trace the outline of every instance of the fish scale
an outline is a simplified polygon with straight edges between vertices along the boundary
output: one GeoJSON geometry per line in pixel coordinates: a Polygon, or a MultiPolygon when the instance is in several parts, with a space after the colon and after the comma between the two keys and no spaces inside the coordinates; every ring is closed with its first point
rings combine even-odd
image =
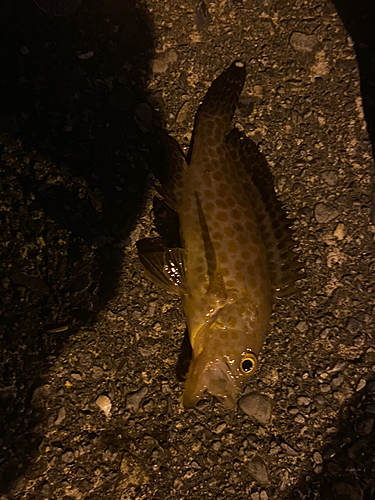
{"type": "Polygon", "coordinates": [[[246,71],[243,63],[236,61],[214,81],[196,115],[191,148],[191,161],[188,165],[177,143],[171,140],[171,173],[169,182],[158,189],[165,199],[178,213],[182,248],[155,254],[140,254],[140,259],[148,275],[166,290],[180,294],[187,320],[189,336],[192,348],[192,358],[186,380],[183,403],[185,407],[193,407],[206,389],[228,407],[233,407],[240,390],[256,368],[259,354],[269,328],[269,320],[274,299],[283,290],[291,291],[299,275],[300,266],[293,251],[294,242],[288,220],[275,194],[272,177],[265,159],[252,141],[236,129],[228,133],[235,107],[244,84],[246,71]]]}

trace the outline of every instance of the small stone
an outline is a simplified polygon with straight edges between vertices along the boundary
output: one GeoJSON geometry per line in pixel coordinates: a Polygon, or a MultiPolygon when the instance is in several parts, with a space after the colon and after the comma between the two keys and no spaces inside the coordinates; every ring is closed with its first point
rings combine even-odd
{"type": "Polygon", "coordinates": [[[73,372],[72,374],[71,372],[71,378],[75,379],[73,380],[78,380],[78,381],[82,380],[82,376],[78,373],[73,372]]]}
{"type": "Polygon", "coordinates": [[[308,406],[311,402],[311,398],[310,398],[306,396],[301,396],[297,398],[297,402],[299,406],[308,406]]]}
{"type": "Polygon", "coordinates": [[[66,415],[66,411],[64,407],[63,407],[59,409],[57,417],[54,423],[56,426],[60,425],[63,420],[65,419],[66,415]]]}
{"type": "Polygon", "coordinates": [[[318,466],[314,467],[314,473],[318,475],[319,474],[323,471],[323,469],[322,465],[316,465],[318,466]]]}
{"type": "Polygon", "coordinates": [[[325,183],[332,187],[336,186],[338,183],[338,174],[333,170],[327,170],[329,171],[325,171],[322,173],[322,177],[325,183]]]}
{"type": "Polygon", "coordinates": [[[374,423],[374,419],[372,418],[368,418],[366,419],[361,421],[357,423],[355,427],[357,432],[361,435],[364,436],[369,435],[372,431],[374,423]]]}
{"type": "Polygon", "coordinates": [[[288,413],[292,415],[295,415],[299,413],[299,409],[300,408],[296,407],[293,406],[288,408],[288,413]]]}
{"type": "Polygon", "coordinates": [[[317,42],[316,35],[310,35],[300,32],[295,31],[291,34],[290,41],[291,46],[297,51],[312,52],[317,42]]]}
{"type": "Polygon", "coordinates": [[[356,388],[356,392],[358,392],[363,389],[366,385],[366,383],[367,383],[365,379],[360,379],[358,383],[356,388]]]}
{"type": "Polygon", "coordinates": [[[331,386],[333,390],[337,389],[343,382],[344,381],[344,377],[341,375],[340,375],[336,377],[331,381],[331,386]]]}
{"type": "Polygon", "coordinates": [[[264,490],[263,489],[260,493],[260,500],[268,500],[268,495],[266,491],[264,490]]]}
{"type": "Polygon", "coordinates": [[[189,103],[188,101],[184,103],[178,112],[176,118],[176,122],[178,123],[182,123],[186,121],[189,113],[189,103]]]}
{"type": "Polygon", "coordinates": [[[257,492],[255,492],[250,495],[251,500],[260,500],[260,494],[257,492]]]}
{"type": "Polygon", "coordinates": [[[357,318],[351,317],[348,320],[346,328],[350,331],[350,333],[354,334],[358,333],[362,326],[361,322],[356,319],[357,318]]]}
{"type": "Polygon", "coordinates": [[[329,373],[336,373],[341,371],[345,368],[347,363],[344,361],[338,361],[332,369],[328,370],[329,373]]]}
{"type": "Polygon", "coordinates": [[[295,417],[294,421],[297,423],[301,424],[305,423],[305,418],[300,414],[299,414],[295,417]]]}
{"type": "Polygon", "coordinates": [[[297,329],[302,333],[306,332],[308,329],[308,324],[304,321],[300,321],[296,326],[297,329]]]}
{"type": "Polygon", "coordinates": [[[240,398],[239,403],[238,403],[241,410],[251,418],[259,423],[264,426],[268,424],[271,418],[271,412],[272,404],[271,399],[267,396],[256,393],[250,393],[252,394],[247,394],[240,398]]]}
{"type": "Polygon", "coordinates": [[[320,391],[323,393],[329,393],[331,390],[331,386],[328,384],[323,383],[323,384],[320,385],[320,391]]]}
{"type": "Polygon", "coordinates": [[[22,55],[26,55],[30,53],[30,49],[29,51],[28,47],[24,46],[20,49],[20,51],[22,55]]]}
{"type": "Polygon", "coordinates": [[[220,433],[226,428],[227,424],[226,423],[222,423],[218,425],[215,430],[215,433],[219,434],[220,433]]]}
{"type": "Polygon", "coordinates": [[[112,404],[111,401],[108,396],[104,395],[100,395],[97,399],[96,402],[97,406],[105,413],[106,417],[108,417],[111,411],[112,404]]]}
{"type": "Polygon", "coordinates": [[[64,463],[69,464],[73,463],[75,458],[74,453],[72,450],[69,450],[62,454],[61,458],[64,463]]]}
{"type": "Polygon", "coordinates": [[[220,441],[214,441],[212,444],[212,449],[213,447],[214,451],[218,451],[221,447],[222,445],[220,441]]]}
{"type": "Polygon", "coordinates": [[[136,411],[138,410],[143,399],[147,394],[148,393],[148,389],[146,386],[135,392],[131,393],[126,396],[126,408],[128,409],[132,409],[136,411]]]}
{"type": "Polygon", "coordinates": [[[160,332],[162,327],[161,328],[161,324],[158,322],[157,322],[153,325],[153,329],[157,332],[160,332]]]}
{"type": "Polygon", "coordinates": [[[323,462],[323,458],[320,452],[316,451],[313,455],[313,459],[316,464],[322,464],[323,462]]]}
{"type": "Polygon", "coordinates": [[[43,496],[48,498],[51,494],[52,490],[50,484],[48,483],[44,483],[43,487],[42,487],[41,491],[43,495],[43,496]]]}
{"type": "Polygon", "coordinates": [[[292,456],[294,457],[299,456],[299,452],[298,452],[291,447],[291,446],[286,443],[281,443],[281,447],[285,452],[287,455],[292,456]]]}
{"type": "Polygon", "coordinates": [[[338,223],[335,230],[333,234],[338,240],[343,240],[347,233],[347,231],[343,223],[338,223]]]}
{"type": "Polygon", "coordinates": [[[264,485],[268,483],[268,474],[266,466],[262,459],[258,456],[257,455],[252,458],[252,459],[248,466],[248,469],[250,474],[257,483],[261,485],[264,485]]]}
{"type": "Polygon", "coordinates": [[[161,57],[155,58],[152,62],[152,69],[153,73],[163,73],[167,71],[168,67],[168,63],[163,56],[159,56],[161,57]]]}
{"type": "Polygon", "coordinates": [[[338,210],[332,205],[330,204],[323,203],[319,203],[315,205],[314,211],[315,219],[316,219],[318,223],[327,223],[336,218],[339,214],[338,210]]]}

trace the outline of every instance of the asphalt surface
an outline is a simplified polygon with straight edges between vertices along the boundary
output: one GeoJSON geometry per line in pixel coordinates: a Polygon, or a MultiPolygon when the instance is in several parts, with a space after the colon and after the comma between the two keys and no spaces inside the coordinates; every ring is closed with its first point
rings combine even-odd
{"type": "Polygon", "coordinates": [[[273,0],[210,2],[123,2],[119,0],[86,1],[68,17],[49,17],[30,0],[4,0],[1,5],[0,144],[1,157],[0,334],[0,499],[252,499],[300,499],[375,500],[375,445],[374,232],[371,217],[374,170],[371,142],[374,130],[374,59],[373,14],[365,1],[359,7],[348,1],[335,6],[327,2],[273,0]],[[154,197],[150,177],[165,175],[165,131],[174,136],[187,151],[197,108],[211,82],[236,58],[247,62],[247,79],[234,123],[258,143],[274,174],[276,189],[293,223],[306,273],[298,294],[275,303],[271,331],[263,350],[259,367],[236,411],[229,411],[207,396],[194,410],[182,410],[184,360],[181,351],[186,328],[180,301],[149,282],[138,264],[135,243],[164,231],[171,241],[177,238],[175,217],[154,197]]]}

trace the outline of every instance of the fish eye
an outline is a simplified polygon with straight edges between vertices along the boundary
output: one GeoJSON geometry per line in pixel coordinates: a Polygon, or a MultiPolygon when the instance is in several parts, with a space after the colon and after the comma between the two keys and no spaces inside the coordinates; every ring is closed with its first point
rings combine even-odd
{"type": "Polygon", "coordinates": [[[251,375],[255,371],[257,364],[257,360],[255,355],[253,354],[245,354],[241,360],[240,365],[240,371],[245,375],[251,375]]]}

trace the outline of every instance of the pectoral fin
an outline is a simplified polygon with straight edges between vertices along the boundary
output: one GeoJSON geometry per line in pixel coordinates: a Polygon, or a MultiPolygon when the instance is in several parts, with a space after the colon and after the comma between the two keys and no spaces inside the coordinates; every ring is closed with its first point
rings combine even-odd
{"type": "Polygon", "coordinates": [[[186,288],[185,261],[185,250],[178,248],[174,248],[161,252],[155,252],[140,254],[139,258],[146,273],[153,282],[162,287],[167,291],[173,293],[180,294],[185,292],[186,288]]]}

